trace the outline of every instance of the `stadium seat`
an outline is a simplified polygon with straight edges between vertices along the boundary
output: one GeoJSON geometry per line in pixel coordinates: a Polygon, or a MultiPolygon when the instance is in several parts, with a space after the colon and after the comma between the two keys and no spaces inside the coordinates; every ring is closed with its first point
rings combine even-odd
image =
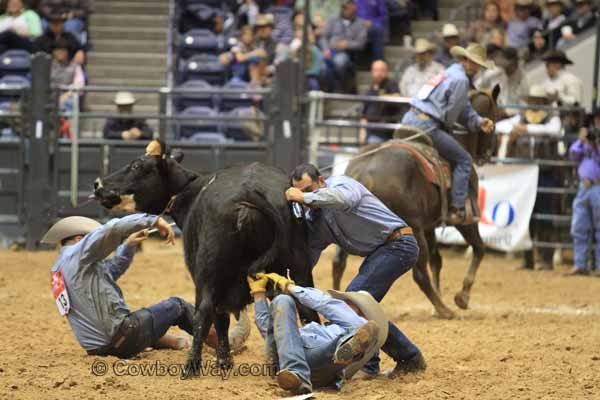
{"type": "Polygon", "coordinates": [[[214,33],[207,29],[193,29],[180,36],[179,44],[180,56],[184,58],[188,58],[193,55],[201,53],[209,53],[216,54],[218,51],[219,43],[214,33]]]}
{"type": "Polygon", "coordinates": [[[188,7],[191,5],[202,4],[210,6],[216,8],[220,8],[224,2],[222,1],[224,0],[185,0],[185,6],[188,7]]]}
{"type": "Polygon", "coordinates": [[[180,81],[183,82],[190,80],[203,80],[212,85],[223,85],[226,81],[226,68],[218,61],[218,56],[211,54],[199,54],[187,60],[180,60],[180,81]]]}
{"type": "Polygon", "coordinates": [[[293,37],[293,28],[292,21],[293,11],[291,8],[283,6],[270,6],[266,11],[266,13],[272,14],[274,18],[274,28],[272,36],[275,42],[288,44],[292,41],[293,37]]]}
{"type": "Polygon", "coordinates": [[[18,75],[27,77],[30,73],[31,65],[31,57],[30,53],[24,50],[9,50],[0,55],[0,76],[13,75],[18,75]]]}
{"type": "MultiPolygon", "coordinates": [[[[214,95],[211,93],[183,93],[175,95],[175,108],[180,111],[192,106],[201,106],[211,108],[215,107],[214,95]]],[[[205,81],[201,80],[189,80],[178,86],[178,88],[193,89],[212,89],[213,87],[205,81]]]]}
{"type": "Polygon", "coordinates": [[[196,116],[199,118],[191,120],[189,119],[181,120],[177,120],[178,128],[177,130],[179,138],[189,138],[199,133],[221,133],[221,121],[214,119],[208,120],[204,120],[203,117],[217,117],[218,113],[211,108],[202,106],[192,106],[186,108],[180,113],[177,115],[188,116],[196,116]]]}
{"type": "MultiPolygon", "coordinates": [[[[237,141],[251,141],[255,138],[262,137],[264,129],[264,123],[260,121],[246,120],[229,121],[224,118],[223,126],[223,130],[227,138],[237,141]]],[[[221,114],[225,117],[233,117],[237,118],[250,117],[264,117],[264,113],[254,107],[238,107],[228,112],[221,114]]]]}
{"type": "MultiPolygon", "coordinates": [[[[220,93],[216,98],[216,103],[220,111],[229,111],[239,107],[248,107],[254,104],[254,101],[251,95],[245,93],[237,94],[220,93]]],[[[233,78],[223,86],[223,89],[250,90],[249,84],[246,82],[237,78],[233,78]]]]}
{"type": "Polygon", "coordinates": [[[184,139],[198,143],[214,144],[217,143],[224,143],[231,142],[225,136],[225,135],[221,133],[217,133],[197,132],[188,138],[184,138],[184,139]]]}
{"type": "Polygon", "coordinates": [[[30,82],[26,77],[18,75],[7,75],[0,78],[0,103],[18,101],[23,93],[19,90],[12,89],[7,91],[7,87],[30,87],[30,82]]]}

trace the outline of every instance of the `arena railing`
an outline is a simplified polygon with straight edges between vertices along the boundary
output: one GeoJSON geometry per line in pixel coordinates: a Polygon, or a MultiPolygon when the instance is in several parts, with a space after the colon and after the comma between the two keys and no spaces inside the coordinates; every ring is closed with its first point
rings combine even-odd
{"type": "MultiPolygon", "coordinates": [[[[310,135],[309,146],[309,161],[319,166],[328,165],[333,165],[336,154],[343,153],[350,155],[357,154],[360,147],[365,144],[359,141],[359,129],[380,128],[395,129],[404,125],[398,123],[363,123],[359,121],[361,115],[357,108],[352,115],[332,116],[327,115],[327,102],[356,103],[360,105],[369,102],[396,104],[403,107],[405,111],[409,108],[410,98],[395,96],[362,96],[316,92],[310,92],[308,96],[309,108],[308,123],[310,135]],[[336,130],[338,134],[331,134],[331,130],[336,130]]],[[[550,159],[536,159],[530,151],[531,157],[507,157],[500,159],[496,157],[491,158],[491,163],[520,164],[536,164],[541,167],[561,169],[565,185],[557,187],[538,187],[537,194],[543,194],[561,196],[562,210],[569,210],[572,197],[577,192],[574,174],[575,163],[566,159],[566,154],[564,160],[550,159]]],[[[577,113],[578,124],[582,125],[585,118],[585,110],[579,107],[557,106],[539,106],[516,104],[499,106],[499,109],[515,110],[530,109],[539,109],[564,115],[570,113],[577,113]]],[[[550,221],[565,228],[569,223],[572,215],[563,212],[554,214],[542,213],[534,213],[531,218],[538,221],[550,221]]],[[[534,248],[571,248],[573,244],[569,241],[553,242],[533,241],[534,248]]],[[[576,141],[576,135],[565,135],[556,139],[556,144],[560,141],[576,141]]],[[[457,125],[454,132],[465,133],[465,128],[457,125]]],[[[567,228],[561,232],[565,238],[571,238],[567,228]]],[[[400,114],[396,120],[402,119],[400,114]]]]}

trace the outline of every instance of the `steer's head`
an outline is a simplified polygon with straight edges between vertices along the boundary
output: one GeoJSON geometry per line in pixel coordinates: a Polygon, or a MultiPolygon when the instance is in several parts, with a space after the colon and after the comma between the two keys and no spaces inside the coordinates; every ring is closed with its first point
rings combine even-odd
{"type": "Polygon", "coordinates": [[[154,140],[146,148],[146,154],[132,161],[124,167],[103,179],[97,178],[94,184],[94,196],[105,208],[129,212],[145,212],[159,215],[166,207],[172,196],[176,194],[191,180],[197,175],[183,168],[179,163],[183,157],[181,153],[174,155],[167,153],[165,147],[161,142],[154,140]]]}

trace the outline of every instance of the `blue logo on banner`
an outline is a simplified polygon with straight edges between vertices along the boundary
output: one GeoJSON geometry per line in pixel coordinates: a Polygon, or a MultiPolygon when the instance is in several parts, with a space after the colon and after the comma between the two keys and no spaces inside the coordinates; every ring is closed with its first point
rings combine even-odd
{"type": "Polygon", "coordinates": [[[493,209],[492,214],[492,220],[497,226],[502,227],[507,227],[511,225],[514,221],[515,217],[515,211],[512,205],[507,201],[501,201],[496,204],[493,209]]]}

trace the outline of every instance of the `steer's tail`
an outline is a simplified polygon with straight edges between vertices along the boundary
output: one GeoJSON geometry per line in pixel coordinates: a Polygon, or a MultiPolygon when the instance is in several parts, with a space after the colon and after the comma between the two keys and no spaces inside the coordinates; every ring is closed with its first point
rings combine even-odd
{"type": "MultiPolygon", "coordinates": [[[[267,248],[253,261],[248,270],[248,274],[254,275],[255,273],[266,271],[268,266],[273,266],[278,258],[282,253],[285,243],[288,243],[288,231],[285,227],[285,215],[273,203],[268,200],[263,191],[258,188],[247,189],[243,200],[239,201],[237,220],[237,227],[238,231],[243,233],[250,243],[263,244],[258,246],[264,248],[269,232],[265,232],[264,229],[270,229],[272,234],[273,239],[271,243],[266,244],[267,248]]],[[[285,202],[282,192],[282,201],[285,202]]]]}

